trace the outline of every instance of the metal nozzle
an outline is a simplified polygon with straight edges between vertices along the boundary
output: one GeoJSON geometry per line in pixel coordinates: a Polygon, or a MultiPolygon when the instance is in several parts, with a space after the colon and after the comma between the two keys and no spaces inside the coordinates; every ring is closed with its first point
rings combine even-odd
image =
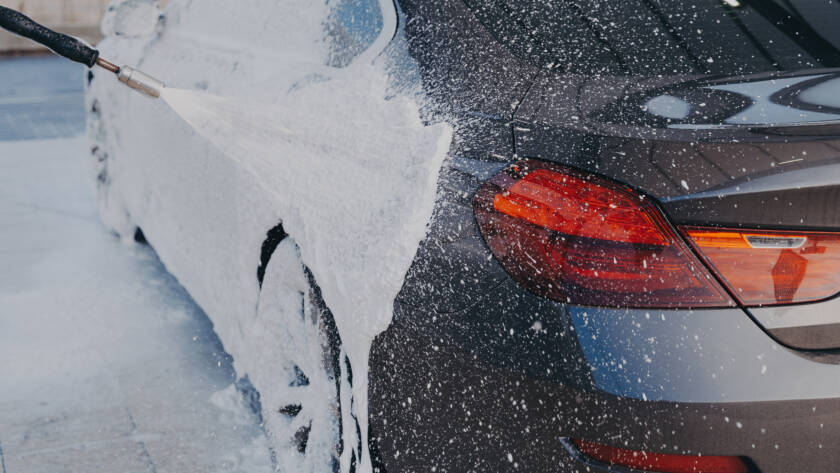
{"type": "Polygon", "coordinates": [[[136,69],[126,66],[122,66],[117,73],[119,81],[124,83],[128,86],[141,92],[151,97],[156,98],[160,97],[161,92],[165,85],[164,83],[136,69]]]}
{"type": "Polygon", "coordinates": [[[97,57],[96,64],[105,69],[118,75],[120,69],[119,67],[107,60],[101,57],[97,57]]]}

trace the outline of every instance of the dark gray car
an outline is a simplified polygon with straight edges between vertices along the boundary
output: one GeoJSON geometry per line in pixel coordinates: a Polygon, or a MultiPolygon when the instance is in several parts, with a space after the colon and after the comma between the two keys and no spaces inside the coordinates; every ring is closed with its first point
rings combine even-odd
{"type": "Polygon", "coordinates": [[[387,66],[390,92],[423,96],[421,114],[426,123],[450,122],[456,135],[441,174],[433,219],[394,305],[393,321],[374,341],[368,367],[351,366],[315,273],[304,269],[267,192],[175,116],[147,98],[121,90],[112,75],[89,75],[89,129],[103,212],[116,230],[155,246],[164,263],[208,313],[227,348],[263,395],[247,390],[279,445],[276,457],[303,458],[317,448],[329,450],[321,463],[349,471],[372,462],[379,472],[542,472],[779,473],[839,471],[840,466],[840,205],[840,4],[832,0],[415,0],[241,1],[173,2],[141,32],[115,30],[101,45],[102,51],[181,87],[229,96],[268,81],[275,91],[328,83],[322,73],[374,55],[387,66]],[[326,17],[309,25],[330,57],[300,57],[294,10],[326,5],[326,17]],[[369,367],[368,437],[350,391],[369,367]],[[316,321],[298,344],[288,344],[288,319],[316,321]],[[262,75],[276,66],[300,72],[301,78],[282,86],[262,75]],[[300,295],[300,306],[279,310],[269,296],[280,289],[300,295]],[[301,364],[295,347],[314,347],[330,363],[301,364]],[[294,400],[266,394],[277,386],[300,388],[294,400]],[[280,277],[291,269],[299,273],[291,287],[280,277]],[[249,353],[280,353],[245,364],[249,353]],[[312,419],[326,412],[333,416],[320,426],[312,419]],[[335,390],[306,390],[319,383],[335,390]],[[248,331],[255,319],[270,321],[248,331]]]}
{"type": "Polygon", "coordinates": [[[835,471],[840,463],[840,381],[837,352],[840,344],[840,166],[840,29],[840,5],[823,0],[557,1],[400,0],[412,55],[420,62],[425,90],[435,97],[442,113],[459,114],[465,124],[445,178],[433,233],[423,245],[398,302],[394,324],[374,345],[371,420],[384,471],[559,471],[760,472],[835,471]]]}

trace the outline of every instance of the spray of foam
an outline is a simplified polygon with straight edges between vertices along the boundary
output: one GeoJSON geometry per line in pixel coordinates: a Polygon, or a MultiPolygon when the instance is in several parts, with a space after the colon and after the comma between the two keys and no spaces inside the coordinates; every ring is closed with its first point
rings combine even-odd
{"type": "MultiPolygon", "coordinates": [[[[432,214],[438,175],[452,138],[452,128],[443,124],[424,126],[415,100],[403,97],[386,100],[387,78],[376,66],[363,66],[347,70],[347,74],[288,93],[273,106],[179,89],[166,89],[161,97],[197,131],[253,175],[276,197],[286,231],[298,242],[304,263],[312,270],[335,317],[348,357],[359,375],[354,376],[354,400],[363,439],[367,437],[367,371],[370,348],[374,337],[390,325],[394,302],[432,214]]],[[[369,454],[364,454],[360,465],[363,471],[371,471],[369,454]]]]}

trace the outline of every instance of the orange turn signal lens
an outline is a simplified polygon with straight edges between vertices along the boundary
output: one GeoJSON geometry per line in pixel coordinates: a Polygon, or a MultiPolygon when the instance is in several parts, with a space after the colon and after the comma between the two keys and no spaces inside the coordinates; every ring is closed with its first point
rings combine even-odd
{"type": "Polygon", "coordinates": [[[812,302],[829,298],[840,292],[840,234],[819,232],[755,231],[686,227],[681,229],[699,253],[744,305],[751,306],[812,302]]]}

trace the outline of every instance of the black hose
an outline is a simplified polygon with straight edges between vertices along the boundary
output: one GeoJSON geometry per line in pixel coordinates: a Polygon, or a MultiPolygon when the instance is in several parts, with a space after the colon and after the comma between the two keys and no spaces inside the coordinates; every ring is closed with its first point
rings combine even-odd
{"type": "Polygon", "coordinates": [[[70,60],[84,64],[90,68],[94,66],[99,56],[99,52],[73,37],[56,32],[37,23],[30,18],[14,10],[0,6],[0,27],[9,31],[37,42],[47,47],[56,53],[70,60]]]}

